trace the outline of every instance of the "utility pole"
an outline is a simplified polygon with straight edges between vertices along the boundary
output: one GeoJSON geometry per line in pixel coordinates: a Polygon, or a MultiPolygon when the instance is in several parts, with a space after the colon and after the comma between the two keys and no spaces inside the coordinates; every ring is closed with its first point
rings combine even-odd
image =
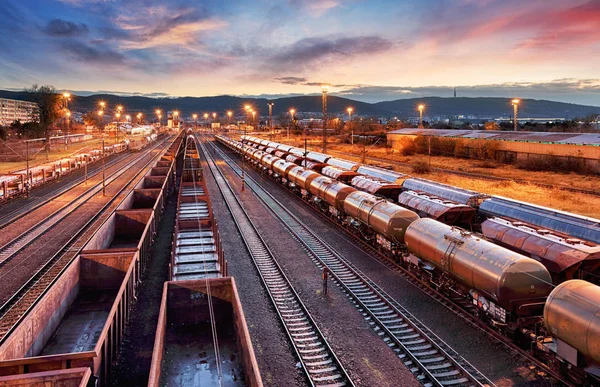
{"type": "Polygon", "coordinates": [[[26,172],[27,180],[25,190],[26,188],[26,196],[29,197],[30,178],[29,163],[29,141],[27,140],[25,140],[26,144],[26,172]]]}
{"type": "Polygon", "coordinates": [[[322,110],[323,132],[323,144],[322,151],[325,155],[326,154],[327,150],[327,101],[328,85],[322,85],[322,110]]]}
{"type": "Polygon", "coordinates": [[[103,135],[102,138],[102,192],[103,196],[106,196],[105,185],[105,155],[104,136],[104,132],[101,134],[103,135]]]}
{"type": "Polygon", "coordinates": [[[271,133],[272,135],[274,132],[272,116],[272,109],[274,104],[273,102],[269,102],[268,104],[269,108],[269,125],[271,133]]]}
{"type": "MultiPolygon", "coordinates": [[[[243,152],[242,153],[242,167],[241,186],[241,190],[242,192],[245,191],[245,155],[244,148],[242,148],[243,152]]],[[[247,124],[244,129],[244,138],[246,138],[247,124]]]]}
{"type": "Polygon", "coordinates": [[[518,106],[520,102],[520,100],[518,99],[514,99],[512,100],[513,110],[513,114],[514,112],[513,119],[513,123],[514,131],[517,131],[518,129],[518,106]]]}

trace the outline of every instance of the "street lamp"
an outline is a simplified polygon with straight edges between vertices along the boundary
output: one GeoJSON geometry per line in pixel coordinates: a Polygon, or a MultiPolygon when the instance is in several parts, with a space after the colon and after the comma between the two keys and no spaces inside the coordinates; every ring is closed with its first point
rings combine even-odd
{"type": "Polygon", "coordinates": [[[419,128],[423,128],[423,111],[425,107],[425,105],[421,104],[419,106],[418,104],[419,118],[419,128]]]}
{"type": "Polygon", "coordinates": [[[271,132],[271,134],[274,134],[273,122],[272,117],[272,111],[274,104],[273,102],[269,102],[268,104],[269,108],[269,125],[271,132]]]}
{"type": "MultiPolygon", "coordinates": [[[[102,193],[104,197],[106,195],[105,188],[105,157],[104,136],[104,127],[102,130],[102,193]]],[[[100,110],[98,113],[101,121],[103,116],[104,112],[104,111],[100,110]]],[[[86,166],[87,168],[87,163],[86,162],[86,166]]],[[[101,103],[102,107],[103,103],[101,103]]]]}
{"type": "Polygon", "coordinates": [[[138,125],[141,124],[141,120],[143,115],[141,112],[137,114],[138,125]]]}
{"type": "Polygon", "coordinates": [[[65,137],[65,148],[68,149],[68,126],[70,122],[70,121],[67,117],[67,115],[70,116],[70,113],[68,109],[68,101],[70,100],[71,94],[68,92],[64,92],[62,95],[64,103],[65,115],[65,124],[66,128],[65,130],[67,135],[65,137]]]}
{"type": "Polygon", "coordinates": [[[175,110],[174,112],[173,110],[173,125],[175,128],[175,122],[177,119],[177,127],[179,127],[179,122],[178,118],[179,114],[179,111],[175,110]]]}
{"type": "Polygon", "coordinates": [[[162,113],[160,109],[156,109],[155,112],[156,115],[158,119],[158,123],[159,129],[161,125],[161,121],[162,113]]]}
{"type": "Polygon", "coordinates": [[[209,121],[208,123],[209,114],[208,113],[204,113],[203,116],[204,120],[206,124],[207,130],[209,125],[209,121]]]}
{"type": "Polygon", "coordinates": [[[327,141],[327,118],[328,120],[327,113],[327,94],[329,89],[329,85],[325,84],[321,85],[322,91],[322,110],[323,132],[323,148],[322,152],[326,155],[327,141]]]}
{"type": "Polygon", "coordinates": [[[233,113],[232,111],[227,111],[227,113],[226,113],[228,117],[228,123],[231,124],[231,120],[233,113]]]}
{"type": "Polygon", "coordinates": [[[196,132],[197,128],[197,120],[198,116],[197,114],[193,114],[192,116],[194,120],[194,129],[196,132]]]}
{"type": "MultiPolygon", "coordinates": [[[[353,108],[351,107],[349,107],[346,109],[348,113],[348,122],[350,123],[352,116],[353,108]]],[[[351,130],[351,145],[353,145],[353,140],[354,142],[353,135],[353,127],[351,130]]]]}
{"type": "Polygon", "coordinates": [[[68,141],[69,137],[70,122],[71,112],[67,110],[65,115],[66,115],[67,124],[66,126],[65,145],[65,146],[68,151],[68,141]]]}
{"type": "Polygon", "coordinates": [[[518,108],[520,101],[520,99],[513,99],[512,101],[514,117],[513,120],[514,131],[517,131],[518,129],[518,108]]]}
{"type": "Polygon", "coordinates": [[[117,124],[115,134],[115,144],[119,143],[118,142],[118,134],[120,130],[120,121],[121,113],[118,111],[115,116],[116,116],[117,122],[117,124]]]}
{"type": "MultiPolygon", "coordinates": [[[[289,111],[291,118],[291,123],[294,124],[294,115],[296,112],[297,111],[293,108],[289,110],[289,111]]],[[[287,132],[287,138],[289,141],[289,137],[290,125],[288,125],[287,132]]]]}

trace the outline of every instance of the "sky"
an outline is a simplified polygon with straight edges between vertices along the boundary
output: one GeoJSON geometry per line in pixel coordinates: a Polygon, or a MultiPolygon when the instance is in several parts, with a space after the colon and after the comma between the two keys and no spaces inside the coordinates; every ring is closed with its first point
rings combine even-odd
{"type": "Polygon", "coordinates": [[[330,84],[330,94],[371,102],[428,96],[451,97],[455,86],[459,96],[496,96],[546,99],[600,106],[600,0],[184,0],[0,0],[0,89],[21,90],[34,84],[50,84],[59,89],[87,95],[99,91],[152,96],[191,96],[230,95],[271,97],[320,93],[322,83],[330,84]]]}

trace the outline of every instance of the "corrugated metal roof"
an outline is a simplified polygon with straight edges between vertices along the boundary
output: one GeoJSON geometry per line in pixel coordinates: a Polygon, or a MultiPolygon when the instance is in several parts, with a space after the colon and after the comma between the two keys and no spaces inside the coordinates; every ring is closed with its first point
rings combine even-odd
{"type": "Polygon", "coordinates": [[[417,135],[477,139],[485,139],[505,141],[517,141],[543,143],[571,144],[577,145],[600,146],[600,133],[574,133],[552,132],[524,132],[502,131],[470,130],[433,129],[406,128],[393,131],[389,134],[408,135],[417,135]]]}

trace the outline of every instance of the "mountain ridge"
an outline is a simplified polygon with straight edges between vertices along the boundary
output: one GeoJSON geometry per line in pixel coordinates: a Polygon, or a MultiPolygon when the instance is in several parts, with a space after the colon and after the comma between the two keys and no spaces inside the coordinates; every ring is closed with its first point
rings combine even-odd
{"type": "MultiPolygon", "coordinates": [[[[180,110],[184,116],[194,113],[217,112],[221,115],[228,110],[233,110],[237,116],[243,115],[243,106],[247,104],[253,105],[265,117],[268,113],[268,101],[274,102],[273,115],[289,114],[289,109],[293,107],[298,112],[320,112],[322,100],[320,95],[283,97],[273,99],[231,96],[227,95],[204,97],[164,97],[124,96],[109,94],[97,94],[88,96],[76,96],[70,105],[71,109],[84,112],[98,109],[98,101],[104,100],[113,106],[120,104],[124,105],[126,110],[132,112],[140,111],[152,115],[155,109],[170,110],[180,110]]],[[[472,115],[480,118],[507,117],[512,115],[511,99],[498,97],[432,97],[399,99],[374,103],[363,102],[337,96],[332,95],[328,96],[328,113],[345,116],[347,107],[353,107],[354,114],[404,118],[418,116],[416,108],[420,103],[425,105],[425,116],[439,116],[443,117],[463,115],[472,115]]],[[[522,99],[519,108],[519,116],[535,118],[580,118],[594,114],[600,114],[600,107],[536,99],[522,99]]],[[[33,95],[25,91],[14,91],[0,90],[0,98],[7,98],[33,101],[33,95]]]]}

